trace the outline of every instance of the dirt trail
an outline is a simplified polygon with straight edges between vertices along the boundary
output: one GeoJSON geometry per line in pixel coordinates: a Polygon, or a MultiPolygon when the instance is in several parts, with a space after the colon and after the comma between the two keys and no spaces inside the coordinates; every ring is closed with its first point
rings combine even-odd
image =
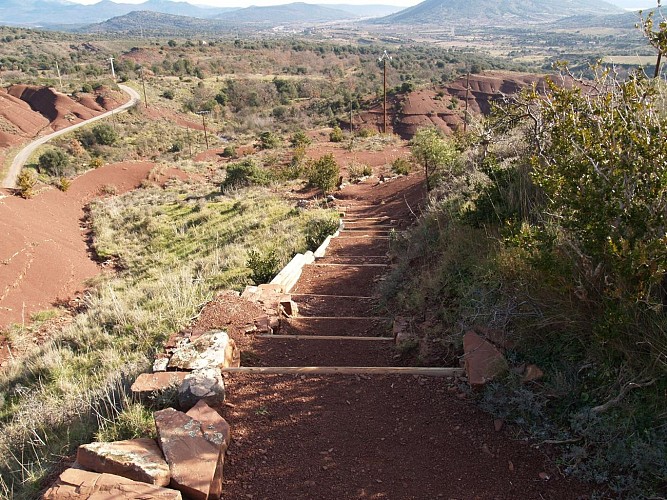
{"type": "MultiPolygon", "coordinates": [[[[586,498],[586,487],[561,476],[542,448],[517,438],[515,430],[506,427],[496,431],[492,418],[471,404],[455,378],[400,375],[280,375],[227,373],[227,405],[220,409],[232,426],[235,435],[226,460],[224,498],[278,499],[517,499],[567,499],[586,498]]],[[[299,318],[283,320],[278,336],[257,338],[252,343],[251,363],[257,366],[392,366],[400,363],[390,338],[392,321],[382,317],[374,293],[386,270],[388,245],[387,234],[408,225],[423,193],[420,176],[411,176],[375,186],[369,183],[350,187],[340,193],[346,227],[333,242],[325,257],[306,267],[291,296],[299,306],[299,318]],[[304,337],[282,337],[293,333],[304,337]],[[357,234],[373,231],[368,237],[357,234]]]]}

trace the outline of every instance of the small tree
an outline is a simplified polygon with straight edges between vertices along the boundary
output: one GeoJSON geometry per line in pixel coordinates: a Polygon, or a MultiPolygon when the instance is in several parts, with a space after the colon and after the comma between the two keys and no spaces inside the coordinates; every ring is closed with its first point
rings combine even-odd
{"type": "Polygon", "coordinates": [[[40,172],[43,170],[51,175],[59,177],[63,175],[64,171],[69,164],[69,157],[61,150],[51,149],[40,155],[38,162],[40,172]]]}
{"type": "Polygon", "coordinates": [[[102,124],[95,126],[92,130],[93,134],[97,143],[103,145],[111,145],[115,143],[118,138],[118,136],[116,132],[111,125],[107,124],[102,124]]]}
{"type": "Polygon", "coordinates": [[[450,173],[454,173],[459,165],[459,160],[460,156],[453,143],[445,140],[439,130],[434,127],[426,127],[418,130],[411,142],[412,151],[412,155],[415,162],[421,165],[424,169],[426,180],[426,187],[427,191],[431,189],[431,179],[440,170],[448,166],[450,173]]]}
{"type": "Polygon", "coordinates": [[[290,139],[291,146],[295,148],[301,146],[306,146],[312,143],[311,139],[301,130],[294,132],[294,133],[290,139]]]}
{"type": "Polygon", "coordinates": [[[276,148],[280,145],[281,141],[280,137],[270,131],[266,131],[261,133],[259,137],[260,145],[260,149],[272,149],[276,148]]]}
{"type": "Polygon", "coordinates": [[[321,189],[325,195],[330,192],[337,186],[340,174],[340,169],[333,155],[334,154],[327,154],[315,161],[310,168],[308,180],[310,184],[321,189]]]}

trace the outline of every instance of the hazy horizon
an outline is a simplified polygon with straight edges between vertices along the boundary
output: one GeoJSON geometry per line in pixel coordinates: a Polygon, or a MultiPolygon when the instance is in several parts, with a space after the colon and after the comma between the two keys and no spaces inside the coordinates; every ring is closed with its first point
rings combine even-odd
{"type": "MultiPolygon", "coordinates": [[[[221,7],[240,7],[259,6],[278,5],[304,0],[168,0],[178,2],[186,2],[195,5],[221,7]]],[[[315,0],[306,0],[305,3],[338,4],[346,4],[367,5],[371,4],[392,5],[406,7],[416,5],[423,0],[315,0]]],[[[657,7],[657,0],[607,0],[608,2],[621,8],[634,10],[639,9],[657,7]]],[[[139,4],[144,3],[148,0],[110,0],[116,3],[127,4],[139,4]]],[[[71,2],[90,5],[97,3],[102,0],[66,0],[71,2]]]]}

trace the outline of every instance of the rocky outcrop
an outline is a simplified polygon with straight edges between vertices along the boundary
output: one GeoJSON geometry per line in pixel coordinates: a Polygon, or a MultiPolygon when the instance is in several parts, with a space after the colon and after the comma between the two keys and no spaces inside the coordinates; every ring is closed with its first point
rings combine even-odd
{"type": "Polygon", "coordinates": [[[154,413],[155,422],[158,435],[158,442],[169,465],[171,476],[171,486],[180,491],[188,498],[192,500],[220,499],[222,488],[222,471],[224,454],[223,447],[215,444],[205,438],[201,423],[186,414],[172,408],[168,408],[154,413]]]}
{"type": "Polygon", "coordinates": [[[93,472],[113,474],[137,481],[160,486],[167,486],[170,481],[169,468],[160,449],[152,438],[137,439],[113,442],[100,442],[81,445],[77,452],[77,463],[84,468],[93,472]]]}
{"type": "Polygon", "coordinates": [[[83,470],[70,468],[64,471],[50,488],[43,495],[43,500],[134,500],[141,499],[164,500],[182,500],[181,492],[170,489],[131,480],[117,475],[96,473],[83,470]]]}

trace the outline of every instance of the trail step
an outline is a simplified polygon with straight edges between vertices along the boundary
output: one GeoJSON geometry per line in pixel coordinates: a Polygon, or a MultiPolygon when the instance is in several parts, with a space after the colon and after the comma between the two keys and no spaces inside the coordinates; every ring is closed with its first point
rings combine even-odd
{"type": "Polygon", "coordinates": [[[326,336],[304,335],[287,335],[265,334],[255,335],[256,338],[290,339],[301,340],[333,340],[356,341],[367,341],[392,342],[395,340],[391,337],[363,337],[341,336],[326,336]]]}
{"type": "Polygon", "coordinates": [[[374,296],[366,296],[344,295],[318,294],[300,293],[292,293],[291,296],[294,297],[317,297],[334,299],[338,298],[345,299],[367,299],[369,300],[378,298],[374,296]]]}
{"type": "Polygon", "coordinates": [[[381,317],[359,316],[298,316],[287,318],[291,321],[310,320],[340,320],[365,321],[391,321],[394,319],[390,317],[381,317]]]}
{"type": "Polygon", "coordinates": [[[311,264],[308,264],[308,266],[319,267],[377,267],[387,267],[391,264],[383,263],[359,263],[355,264],[345,263],[333,263],[317,262],[317,261],[311,264]]]}
{"type": "Polygon", "coordinates": [[[264,374],[295,375],[301,374],[318,375],[336,374],[349,375],[389,375],[393,374],[426,376],[437,377],[447,377],[460,376],[464,374],[463,368],[449,367],[439,367],[435,368],[423,367],[363,367],[341,366],[331,366],[327,367],[321,366],[304,366],[302,367],[249,367],[225,368],[221,370],[224,373],[264,374]]]}

